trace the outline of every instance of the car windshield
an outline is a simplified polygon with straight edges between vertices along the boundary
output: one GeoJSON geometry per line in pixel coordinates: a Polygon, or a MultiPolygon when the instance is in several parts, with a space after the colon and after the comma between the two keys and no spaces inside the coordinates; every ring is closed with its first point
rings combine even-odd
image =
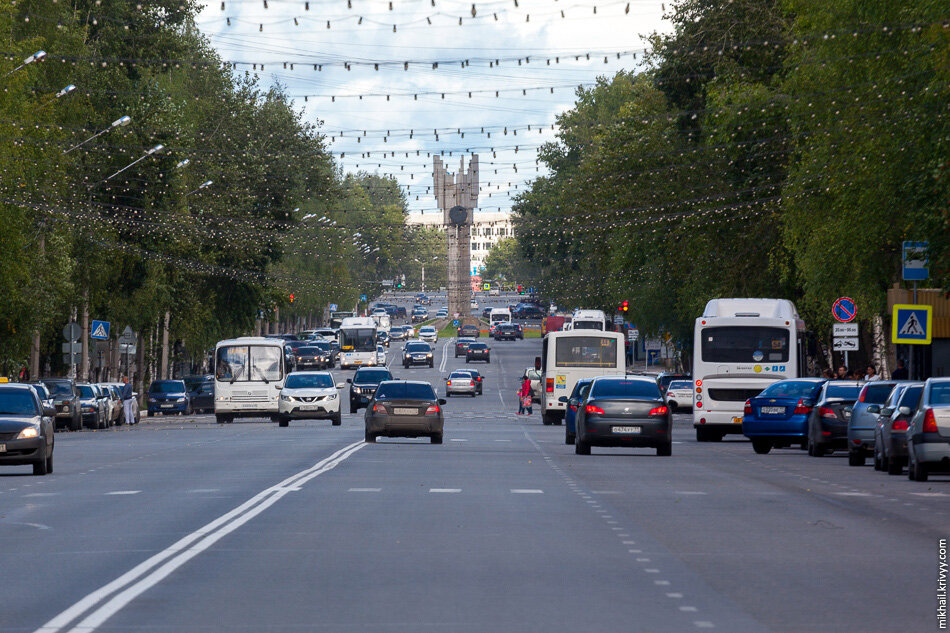
{"type": "Polygon", "coordinates": [[[314,346],[309,346],[307,347],[302,347],[297,349],[296,353],[299,355],[305,355],[310,356],[319,355],[321,351],[320,349],[314,346]]]}
{"type": "Polygon", "coordinates": [[[270,382],[279,380],[283,377],[282,352],[280,347],[264,345],[226,345],[218,348],[216,359],[216,370],[215,375],[218,380],[231,382],[238,381],[270,382]]]}
{"type": "Polygon", "coordinates": [[[668,389],[692,389],[692,383],[688,381],[674,381],[669,384],[668,389]]]}
{"type": "MultiPolygon", "coordinates": [[[[185,387],[183,381],[157,381],[152,383],[150,389],[150,393],[180,393],[185,391],[185,387]]],[[[79,389],[83,389],[81,385],[79,389]]]]}
{"type": "Polygon", "coordinates": [[[614,379],[610,380],[599,380],[594,382],[591,388],[591,398],[608,398],[612,397],[654,399],[661,399],[659,388],[654,382],[646,380],[635,380],[614,379]]]}
{"type": "Polygon", "coordinates": [[[833,399],[856,400],[861,389],[861,385],[841,385],[829,384],[825,393],[825,399],[833,399]]]}
{"type": "Polygon", "coordinates": [[[80,397],[86,399],[95,397],[95,393],[93,389],[90,385],[78,385],[80,397]]]}
{"type": "Polygon", "coordinates": [[[334,384],[330,375],[324,374],[290,374],[287,378],[285,384],[285,388],[290,389],[314,389],[333,388],[334,384]]]}
{"type": "Polygon", "coordinates": [[[71,396],[73,393],[70,383],[55,381],[44,382],[44,383],[54,396],[71,396]]]}
{"type": "Polygon", "coordinates": [[[945,405],[950,404],[950,382],[938,382],[932,383],[930,387],[929,400],[929,404],[940,405],[945,405]]]}
{"type": "Polygon", "coordinates": [[[879,383],[870,383],[865,388],[863,402],[871,404],[882,404],[886,402],[890,394],[894,388],[894,384],[888,383],[881,384],[879,383]]]}
{"type": "Polygon", "coordinates": [[[423,352],[431,352],[431,347],[427,343],[415,342],[411,342],[406,344],[405,348],[407,352],[412,352],[416,353],[423,352]]]}
{"type": "Polygon", "coordinates": [[[358,369],[352,380],[353,383],[366,384],[377,384],[385,380],[392,380],[392,375],[390,371],[383,369],[358,369]]]}
{"type": "Polygon", "coordinates": [[[0,415],[23,416],[32,416],[39,415],[33,395],[26,390],[11,390],[0,391],[0,415]]]}
{"type": "Polygon", "coordinates": [[[434,390],[431,385],[424,383],[396,382],[387,382],[381,384],[378,388],[375,395],[376,400],[395,399],[424,400],[435,401],[436,397],[434,390]]]}
{"type": "Polygon", "coordinates": [[[797,398],[812,397],[817,389],[820,388],[820,384],[809,381],[779,381],[769,386],[758,395],[761,397],[782,397],[797,398]]]}

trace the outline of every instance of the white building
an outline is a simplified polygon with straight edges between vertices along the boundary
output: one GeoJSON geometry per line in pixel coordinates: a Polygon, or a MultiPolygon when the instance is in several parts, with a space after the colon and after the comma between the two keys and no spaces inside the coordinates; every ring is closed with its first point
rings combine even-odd
{"type": "MultiPolygon", "coordinates": [[[[475,209],[471,235],[471,271],[473,276],[480,276],[489,251],[499,240],[513,236],[510,213],[505,211],[482,211],[475,209]]],[[[440,211],[424,213],[418,212],[408,214],[407,224],[411,226],[434,226],[444,230],[443,215],[440,211]]]]}

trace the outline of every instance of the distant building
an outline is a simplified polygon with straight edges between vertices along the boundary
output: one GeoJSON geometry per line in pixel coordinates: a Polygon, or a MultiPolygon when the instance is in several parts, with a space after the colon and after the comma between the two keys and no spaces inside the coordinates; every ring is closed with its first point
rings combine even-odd
{"type": "MultiPolygon", "coordinates": [[[[486,258],[491,248],[502,239],[513,236],[510,213],[502,211],[481,211],[475,208],[471,234],[471,263],[470,268],[472,276],[480,276],[484,267],[486,258]]],[[[442,212],[421,213],[417,212],[408,214],[407,224],[411,226],[434,226],[444,230],[442,212]]]]}

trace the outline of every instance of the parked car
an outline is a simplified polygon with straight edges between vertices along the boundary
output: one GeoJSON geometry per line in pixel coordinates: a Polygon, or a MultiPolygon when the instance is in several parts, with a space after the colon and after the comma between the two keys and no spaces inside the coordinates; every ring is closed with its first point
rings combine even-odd
{"type": "Polygon", "coordinates": [[[158,380],[151,383],[148,394],[147,411],[147,416],[152,416],[157,413],[165,414],[170,413],[185,414],[190,415],[192,411],[189,397],[183,381],[179,380],[158,380]]]}
{"type": "MultiPolygon", "coordinates": [[[[807,446],[809,417],[826,381],[822,378],[795,378],[777,381],[768,386],[758,395],[746,401],[744,411],[742,426],[742,433],[751,440],[754,451],[760,454],[768,454],[773,447],[786,447],[792,444],[799,444],[803,448],[807,446]]],[[[667,394],[674,390],[678,380],[670,383],[667,394]]]]}
{"type": "Polygon", "coordinates": [[[881,409],[875,429],[874,452],[874,469],[886,471],[892,475],[900,475],[907,462],[907,433],[912,415],[918,406],[924,383],[906,382],[895,386],[887,402],[881,409]]]}
{"type": "Polygon", "coordinates": [[[436,343],[438,340],[438,333],[434,326],[428,325],[420,328],[419,331],[419,338],[423,341],[431,343],[436,343]]]}
{"type": "Polygon", "coordinates": [[[34,383],[30,383],[36,392],[44,407],[56,408],[52,394],[43,382],[36,382],[34,383]]]}
{"type": "Polygon", "coordinates": [[[0,386],[0,465],[32,465],[34,475],[45,475],[53,472],[53,460],[55,421],[55,410],[49,406],[44,406],[36,390],[27,384],[5,383],[0,386]]]}
{"type": "Polygon", "coordinates": [[[106,404],[107,422],[106,426],[109,427],[119,424],[122,413],[122,402],[118,392],[114,387],[106,383],[97,383],[96,386],[103,395],[104,400],[106,404]]]}
{"type": "Polygon", "coordinates": [[[490,349],[486,343],[475,342],[471,343],[466,351],[466,364],[475,361],[483,361],[490,364],[490,349]]]}
{"type": "Polygon", "coordinates": [[[484,378],[478,370],[474,369],[462,368],[454,371],[466,373],[472,376],[475,383],[476,391],[477,395],[483,395],[483,386],[484,378]]]}
{"type": "Polygon", "coordinates": [[[834,380],[824,383],[815,405],[809,416],[807,446],[809,456],[820,457],[830,452],[847,448],[847,429],[853,406],[863,385],[862,382],[834,380]]]}
{"type": "Polygon", "coordinates": [[[465,355],[469,345],[475,340],[469,337],[464,337],[462,338],[457,338],[455,343],[454,350],[454,357],[457,358],[465,355]]]}
{"type": "Polygon", "coordinates": [[[402,381],[386,381],[379,384],[372,400],[367,407],[364,420],[365,428],[365,442],[374,444],[378,436],[395,437],[429,437],[432,444],[443,444],[444,422],[442,407],[447,400],[438,398],[432,386],[428,382],[402,381]]]}
{"type": "Polygon", "coordinates": [[[587,397],[579,403],[575,421],[575,454],[580,455],[589,455],[593,446],[622,447],[654,447],[658,456],[670,456],[672,451],[672,416],[655,381],[649,378],[633,376],[602,376],[593,379],[587,397]]]}
{"type": "Polygon", "coordinates": [[[585,400],[589,391],[592,378],[582,378],[575,383],[575,386],[566,402],[565,413],[565,444],[571,445],[574,444],[576,436],[576,414],[581,402],[585,400]]]}
{"type": "Polygon", "coordinates": [[[530,367],[525,369],[520,379],[523,384],[525,377],[529,379],[531,388],[532,402],[537,403],[541,403],[541,392],[542,388],[541,383],[541,371],[530,367]]]}
{"type": "Polygon", "coordinates": [[[466,372],[458,371],[453,371],[449,376],[445,378],[446,386],[446,397],[450,397],[454,394],[464,394],[472,397],[476,397],[476,382],[472,375],[466,372]]]}
{"type": "Polygon", "coordinates": [[[888,398],[898,383],[894,381],[877,381],[866,383],[860,391],[858,398],[853,407],[847,430],[849,457],[849,466],[863,466],[867,457],[873,455],[875,433],[881,408],[888,398]]]}
{"type": "Polygon", "coordinates": [[[674,380],[669,383],[669,385],[664,393],[664,397],[669,407],[674,412],[681,408],[688,409],[692,409],[694,402],[694,389],[692,381],[688,380],[674,380]]]}
{"type": "Polygon", "coordinates": [[[330,419],[333,426],[340,426],[342,422],[339,391],[346,383],[335,384],[329,371],[304,371],[302,372],[293,372],[287,375],[278,400],[278,426],[287,427],[291,419],[330,419]]]}
{"type": "Polygon", "coordinates": [[[912,417],[907,434],[908,464],[908,478],[915,481],[926,481],[932,472],[950,472],[950,378],[930,378],[924,383],[919,404],[912,417]]]}
{"type": "Polygon", "coordinates": [[[72,431],[79,431],[82,426],[82,420],[79,402],[79,393],[73,380],[66,378],[42,378],[41,382],[48,388],[54,400],[55,412],[55,423],[56,429],[65,427],[72,431]]]}
{"type": "Polygon", "coordinates": [[[345,381],[351,384],[349,395],[350,413],[356,413],[361,408],[366,406],[371,400],[379,383],[388,380],[393,380],[392,372],[383,367],[362,367],[357,369],[353,377],[345,381]]]}
{"type": "Polygon", "coordinates": [[[493,337],[496,341],[507,340],[511,340],[513,341],[523,337],[523,332],[520,330],[518,325],[510,322],[503,322],[494,327],[493,337]]]}
{"type": "Polygon", "coordinates": [[[461,338],[480,338],[480,330],[479,326],[472,324],[464,324],[459,327],[457,332],[457,336],[461,338]]]}
{"type": "Polygon", "coordinates": [[[96,386],[88,383],[78,383],[77,388],[79,392],[79,400],[83,426],[90,429],[102,429],[106,428],[106,406],[101,394],[96,386]]]}
{"type": "Polygon", "coordinates": [[[404,369],[416,365],[427,365],[431,368],[434,367],[433,352],[432,348],[428,343],[421,341],[410,341],[404,346],[403,363],[404,369]]]}
{"type": "Polygon", "coordinates": [[[214,380],[204,382],[197,384],[189,393],[192,410],[199,413],[214,413],[214,380]]]}

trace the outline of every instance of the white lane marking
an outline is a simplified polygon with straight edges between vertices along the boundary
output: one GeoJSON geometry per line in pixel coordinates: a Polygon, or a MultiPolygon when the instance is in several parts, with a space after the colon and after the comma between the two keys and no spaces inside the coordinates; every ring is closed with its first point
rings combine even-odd
{"type": "Polygon", "coordinates": [[[454,488],[432,488],[428,490],[431,493],[460,493],[462,489],[454,488]]]}
{"type": "Polygon", "coordinates": [[[694,625],[698,628],[714,628],[714,624],[712,622],[708,621],[694,621],[694,625]]]}
{"type": "Polygon", "coordinates": [[[638,562],[651,562],[651,559],[649,558],[643,557],[640,557],[636,558],[637,563],[638,562]]]}
{"type": "Polygon", "coordinates": [[[699,610],[695,607],[691,606],[682,606],[678,607],[678,609],[683,612],[696,612],[699,610]]]}
{"type": "Polygon", "coordinates": [[[513,440],[507,439],[496,439],[493,441],[498,442],[510,442],[513,440]]]}
{"type": "MultiPolygon", "coordinates": [[[[627,545],[632,545],[636,544],[636,542],[631,540],[622,541],[622,544],[627,545]]],[[[622,535],[617,535],[620,536],[624,536],[622,535]]]]}
{"type": "Polygon", "coordinates": [[[195,489],[189,490],[186,492],[193,494],[211,493],[220,491],[220,489],[214,488],[207,488],[205,489],[195,489]]]}
{"type": "Polygon", "coordinates": [[[863,497],[870,497],[871,495],[870,493],[862,492],[835,492],[834,494],[840,496],[863,497]]]}
{"type": "Polygon", "coordinates": [[[620,491],[610,490],[599,490],[601,491],[594,490],[596,491],[592,491],[591,490],[592,494],[603,495],[618,495],[622,493],[620,491]]]}
{"type": "Polygon", "coordinates": [[[540,489],[512,489],[509,491],[513,494],[543,494],[544,491],[540,489]]]}
{"type": "MultiPolygon", "coordinates": [[[[913,492],[909,493],[916,496],[925,497],[946,497],[950,495],[940,492],[913,492]]],[[[27,496],[33,496],[31,495],[24,495],[27,496]]]]}
{"type": "Polygon", "coordinates": [[[332,469],[365,445],[362,440],[341,449],[307,469],[301,471],[262,491],[242,504],[181,539],[172,545],[144,561],[121,576],[87,595],[39,628],[35,633],[57,633],[98,604],[105,603],[71,629],[69,633],[91,633],[130,602],[225,536],[243,525],[279,500],[290,491],[299,490],[299,486],[332,469]],[[108,596],[120,590],[125,589],[107,601],[108,596]]]}
{"type": "Polygon", "coordinates": [[[661,571],[658,569],[644,569],[644,572],[649,573],[658,573],[661,571]]]}
{"type": "Polygon", "coordinates": [[[668,586],[671,584],[670,581],[664,580],[657,580],[653,582],[655,583],[653,584],[660,586],[668,586]]]}
{"type": "Polygon", "coordinates": [[[113,491],[105,493],[105,495],[133,495],[138,494],[142,491],[138,490],[124,490],[120,491],[113,491]]]}
{"type": "Polygon", "coordinates": [[[447,354],[448,347],[451,342],[450,340],[447,340],[443,347],[442,354],[442,360],[439,367],[439,372],[444,373],[446,369],[446,365],[448,358],[448,352],[447,354]]]}
{"type": "Polygon", "coordinates": [[[347,492],[381,492],[381,488],[349,488],[347,492]]]}
{"type": "Polygon", "coordinates": [[[666,593],[666,597],[673,599],[679,599],[683,598],[683,593],[672,592],[670,593],[666,593]]]}
{"type": "Polygon", "coordinates": [[[58,496],[60,493],[59,493],[44,492],[46,493],[31,493],[23,495],[24,498],[47,497],[58,496]]]}
{"type": "Polygon", "coordinates": [[[628,549],[628,553],[640,554],[643,551],[640,549],[628,549]]]}
{"type": "Polygon", "coordinates": [[[452,438],[450,441],[457,442],[466,442],[469,440],[465,439],[452,438]]]}
{"type": "Polygon", "coordinates": [[[685,495],[707,495],[707,493],[702,491],[674,491],[674,494],[685,495]]]}

